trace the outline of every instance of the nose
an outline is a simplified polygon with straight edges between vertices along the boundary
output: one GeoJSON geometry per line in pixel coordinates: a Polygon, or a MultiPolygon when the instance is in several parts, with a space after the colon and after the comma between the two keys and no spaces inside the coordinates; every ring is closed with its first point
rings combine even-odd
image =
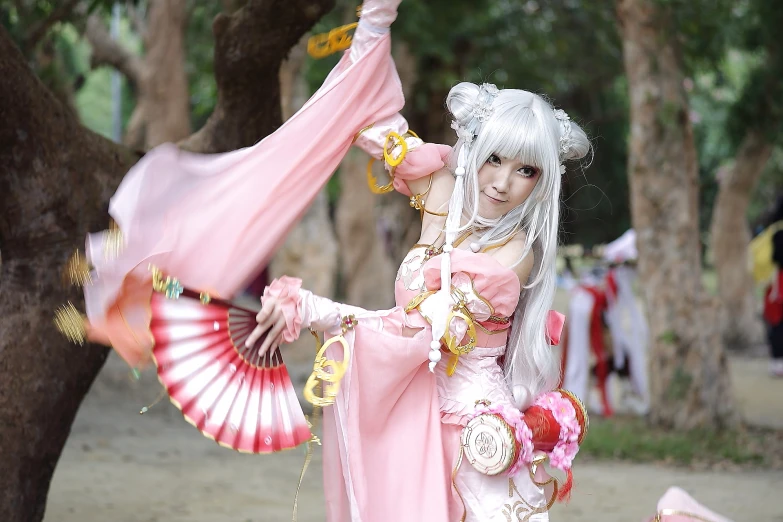
{"type": "Polygon", "coordinates": [[[495,177],[492,184],[493,188],[500,194],[506,193],[509,189],[510,182],[512,173],[510,168],[504,166],[498,169],[497,169],[495,177]]]}

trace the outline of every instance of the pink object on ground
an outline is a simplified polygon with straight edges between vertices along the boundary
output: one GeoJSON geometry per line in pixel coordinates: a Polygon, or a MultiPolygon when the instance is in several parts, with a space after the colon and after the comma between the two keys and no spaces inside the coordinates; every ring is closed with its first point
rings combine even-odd
{"type": "Polygon", "coordinates": [[[657,515],[646,520],[646,522],[731,522],[733,521],[712,511],[698,502],[685,491],[678,487],[672,485],[661,498],[657,505],[657,515]]]}

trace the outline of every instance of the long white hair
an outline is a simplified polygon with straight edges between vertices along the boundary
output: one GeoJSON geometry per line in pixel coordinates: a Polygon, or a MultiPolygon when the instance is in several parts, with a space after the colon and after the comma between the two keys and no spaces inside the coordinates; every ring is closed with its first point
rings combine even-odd
{"type": "MultiPolygon", "coordinates": [[[[464,228],[472,226],[481,231],[479,244],[483,246],[501,244],[521,230],[525,233],[525,247],[517,263],[533,251],[534,265],[527,283],[523,285],[518,305],[514,314],[505,359],[504,371],[518,407],[525,408],[539,394],[553,389],[559,381],[559,365],[545,333],[546,319],[554,297],[561,180],[561,165],[565,160],[580,159],[590,152],[590,142],[580,127],[569,120],[558,120],[551,105],[540,96],[523,90],[502,89],[492,98],[490,116],[481,123],[470,144],[463,134],[455,146],[450,166],[454,172],[456,159],[463,147],[468,147],[465,165],[463,215],[469,218],[464,228]],[[505,158],[514,158],[540,169],[541,173],[535,187],[526,201],[498,219],[488,219],[478,214],[479,198],[478,172],[492,154],[505,158]],[[561,138],[567,131],[569,140],[565,150],[561,150],[561,138]]],[[[468,82],[453,86],[445,103],[460,129],[476,128],[475,109],[480,92],[480,86],[468,82]]]]}

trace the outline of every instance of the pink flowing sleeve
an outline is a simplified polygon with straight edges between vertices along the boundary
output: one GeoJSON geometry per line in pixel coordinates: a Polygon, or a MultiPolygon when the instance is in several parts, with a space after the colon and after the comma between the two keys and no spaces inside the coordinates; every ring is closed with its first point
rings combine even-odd
{"type": "Polygon", "coordinates": [[[84,287],[90,338],[113,346],[130,365],[142,365],[151,358],[152,338],[149,331],[151,283],[148,265],[155,265],[163,272],[179,279],[184,286],[223,298],[232,298],[263,268],[342,160],[357,132],[371,123],[399,113],[405,101],[390,50],[388,24],[395,18],[398,0],[371,2],[354,35],[354,43],[312,98],[277,131],[254,146],[224,154],[202,155],[182,151],[167,143],[149,152],[128,173],[110,202],[109,212],[121,231],[120,248],[106,248],[105,233],[88,236],[88,259],[93,266],[92,284],[84,287]]]}

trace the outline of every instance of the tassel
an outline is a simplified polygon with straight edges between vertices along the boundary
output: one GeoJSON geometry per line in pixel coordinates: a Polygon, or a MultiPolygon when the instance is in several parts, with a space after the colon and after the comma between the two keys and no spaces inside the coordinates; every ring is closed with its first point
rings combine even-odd
{"type": "Polygon", "coordinates": [[[67,302],[55,311],[54,323],[57,329],[70,341],[76,344],[83,345],[86,340],[86,327],[84,323],[85,316],[80,313],[71,302],[67,302]]]}
{"type": "Polygon", "coordinates": [[[446,372],[449,377],[453,376],[456,370],[459,358],[459,354],[451,354],[447,367],[447,371],[446,372]]]}
{"type": "Polygon", "coordinates": [[[91,266],[81,252],[77,249],[70,257],[63,269],[62,274],[62,280],[67,285],[84,286],[92,283],[91,273],[91,266]]]}
{"type": "Polygon", "coordinates": [[[319,59],[347,49],[351,46],[352,41],[352,37],[349,33],[357,27],[358,23],[351,23],[331,30],[327,33],[318,34],[313,36],[308,40],[307,49],[309,55],[315,59],[319,59]]]}
{"type": "Polygon", "coordinates": [[[557,494],[557,502],[568,502],[570,499],[571,493],[573,486],[573,474],[570,468],[566,472],[566,479],[560,488],[557,494]]]}

